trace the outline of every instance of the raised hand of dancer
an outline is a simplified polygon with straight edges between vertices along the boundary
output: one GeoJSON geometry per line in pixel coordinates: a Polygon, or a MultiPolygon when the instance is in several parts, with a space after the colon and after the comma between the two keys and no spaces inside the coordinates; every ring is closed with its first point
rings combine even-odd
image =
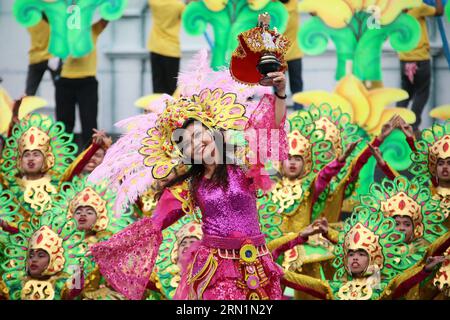
{"type": "Polygon", "coordinates": [[[379,137],[381,141],[384,141],[392,132],[395,129],[399,126],[400,120],[401,119],[403,119],[398,115],[394,115],[391,119],[382,126],[380,137],[379,137]]]}
{"type": "Polygon", "coordinates": [[[306,238],[307,238],[312,235],[317,234],[326,234],[328,231],[328,222],[325,218],[318,219],[301,231],[300,235],[301,237],[306,238]]]}
{"type": "Polygon", "coordinates": [[[346,160],[354,150],[358,144],[362,141],[362,138],[358,139],[358,140],[347,145],[347,147],[345,151],[338,159],[339,162],[345,162],[346,160]]]}
{"type": "Polygon", "coordinates": [[[373,155],[377,162],[377,163],[380,167],[384,167],[386,164],[386,163],[383,158],[380,149],[377,147],[375,147],[370,144],[369,143],[369,148],[370,148],[373,155]]]}
{"type": "Polygon", "coordinates": [[[106,135],[105,131],[103,130],[98,130],[94,128],[94,130],[93,128],[94,133],[92,137],[94,143],[102,146],[108,148],[112,143],[112,139],[106,135]]]}
{"type": "Polygon", "coordinates": [[[435,267],[440,264],[446,260],[446,257],[444,256],[432,256],[427,258],[425,267],[425,271],[430,272],[432,272],[435,267]]]}
{"type": "Polygon", "coordinates": [[[398,124],[398,128],[404,133],[407,138],[414,138],[414,131],[411,125],[407,123],[401,116],[398,124]]]}

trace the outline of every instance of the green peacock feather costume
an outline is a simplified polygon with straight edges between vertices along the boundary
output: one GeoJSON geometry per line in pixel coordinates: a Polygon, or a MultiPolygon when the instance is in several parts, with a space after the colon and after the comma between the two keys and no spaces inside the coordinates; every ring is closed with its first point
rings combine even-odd
{"type": "Polygon", "coordinates": [[[327,200],[335,193],[340,191],[339,189],[345,187],[344,195],[344,199],[350,197],[355,190],[357,183],[356,181],[351,182],[345,188],[346,182],[350,179],[350,174],[358,154],[362,152],[364,148],[369,142],[370,138],[366,132],[359,126],[351,122],[351,116],[347,113],[342,112],[340,108],[333,108],[328,104],[324,103],[319,106],[311,105],[308,110],[304,110],[300,111],[301,116],[305,119],[305,124],[315,123],[317,129],[325,131],[325,140],[331,141],[331,148],[327,151],[335,155],[327,160],[331,161],[341,155],[350,143],[355,142],[362,137],[362,141],[357,146],[352,156],[348,157],[345,165],[339,172],[336,177],[332,179],[327,187],[319,196],[313,207],[312,221],[314,220],[327,209],[326,204],[327,200]]]}
{"type": "Polygon", "coordinates": [[[335,247],[335,254],[336,258],[333,262],[333,266],[336,270],[333,281],[328,281],[335,299],[368,299],[375,300],[380,298],[392,279],[412,266],[410,262],[406,257],[408,256],[408,247],[403,243],[404,239],[404,235],[395,230],[396,224],[394,219],[384,216],[382,212],[373,211],[370,207],[360,206],[355,208],[350,218],[346,220],[343,231],[339,235],[339,239],[338,243],[335,247]],[[365,272],[365,277],[362,283],[358,283],[358,279],[353,278],[347,268],[346,263],[348,250],[357,250],[362,249],[368,253],[369,257],[369,265],[365,272]],[[373,285],[368,285],[367,280],[374,279],[373,285]]]}
{"type": "Polygon", "coordinates": [[[331,149],[331,143],[324,140],[325,135],[323,131],[316,129],[314,123],[307,123],[304,117],[304,113],[300,111],[290,115],[288,120],[290,127],[290,132],[298,132],[299,134],[289,138],[290,140],[290,154],[294,153],[302,156],[305,162],[304,169],[305,174],[299,180],[295,182],[296,190],[291,186],[283,185],[288,182],[283,179],[278,179],[277,183],[270,193],[264,194],[260,191],[258,199],[258,207],[262,232],[267,236],[269,241],[279,238],[285,234],[287,230],[282,230],[283,218],[295,214],[301,203],[311,196],[310,193],[311,186],[314,181],[316,176],[325,166],[330,160],[327,155],[327,151],[331,149]]]}
{"type": "Polygon", "coordinates": [[[445,225],[448,229],[450,226],[450,219],[448,219],[450,212],[450,192],[449,188],[439,186],[436,170],[438,159],[448,159],[450,156],[450,120],[448,120],[442,124],[435,123],[431,128],[422,130],[421,138],[415,142],[416,151],[412,153],[411,157],[412,163],[409,169],[409,172],[419,179],[423,180],[429,185],[433,199],[439,201],[440,211],[445,219],[445,225]]]}
{"type": "MultiPolygon", "coordinates": [[[[60,192],[52,197],[52,206],[51,213],[54,215],[64,217],[68,220],[71,220],[76,210],[79,206],[89,206],[93,208],[98,216],[92,230],[94,232],[85,238],[85,243],[90,244],[95,243],[109,239],[112,235],[122,230],[129,225],[134,222],[132,206],[119,214],[115,214],[113,210],[113,206],[115,199],[115,193],[106,187],[104,183],[95,184],[87,182],[87,178],[74,177],[71,182],[62,183],[60,192]]],[[[105,281],[101,276],[98,269],[93,261],[89,258],[89,262],[91,272],[86,279],[85,288],[83,294],[83,298],[96,300],[123,299],[119,294],[105,287],[105,281]]]]}
{"type": "Polygon", "coordinates": [[[64,217],[46,213],[38,218],[20,222],[18,226],[18,234],[9,235],[4,252],[7,260],[1,266],[3,270],[3,280],[9,291],[9,298],[13,300],[58,300],[62,298],[73,283],[71,277],[81,265],[85,265],[83,271],[86,275],[89,270],[86,256],[87,246],[83,241],[84,233],[76,230],[75,220],[68,220],[64,217]],[[27,272],[27,257],[29,248],[36,249],[44,249],[49,255],[50,259],[47,267],[43,274],[50,278],[43,280],[33,279],[27,272]]]}
{"type": "Polygon", "coordinates": [[[7,186],[14,194],[19,204],[29,213],[34,213],[41,214],[50,208],[50,195],[55,192],[60,178],[73,160],[77,151],[77,147],[73,140],[73,134],[69,134],[65,132],[65,127],[63,123],[54,121],[52,118],[38,114],[31,114],[22,120],[13,127],[11,136],[7,139],[3,153],[4,162],[1,166],[1,173],[7,186]],[[21,160],[22,154],[27,150],[39,150],[44,156],[44,161],[42,172],[46,176],[36,181],[28,181],[19,177],[22,175],[21,168],[21,160]]]}
{"type": "Polygon", "coordinates": [[[386,178],[380,183],[373,183],[370,187],[370,193],[361,197],[361,205],[366,207],[375,212],[380,211],[388,217],[402,216],[411,218],[414,228],[414,232],[413,239],[411,243],[408,258],[412,264],[416,263],[422,259],[429,245],[436,241],[439,237],[445,234],[448,230],[443,224],[445,217],[439,212],[439,202],[433,199],[428,186],[418,179],[414,179],[410,182],[406,177],[398,176],[392,181],[386,178]]]}

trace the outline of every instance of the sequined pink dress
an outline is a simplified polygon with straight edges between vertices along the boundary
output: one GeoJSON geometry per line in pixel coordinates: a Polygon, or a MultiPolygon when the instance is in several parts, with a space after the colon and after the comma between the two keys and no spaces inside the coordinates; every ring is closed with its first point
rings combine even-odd
{"type": "MultiPolygon", "coordinates": [[[[280,279],[282,275],[282,271],[273,260],[260,230],[256,202],[256,189],[266,185],[264,177],[259,177],[258,173],[262,163],[261,159],[249,170],[235,165],[228,165],[228,186],[213,186],[207,179],[203,179],[194,195],[198,206],[202,212],[202,226],[204,235],[202,241],[190,251],[183,268],[181,283],[174,299],[221,299],[225,300],[250,299],[281,299],[280,279]]],[[[161,231],[175,222],[184,214],[181,203],[169,190],[165,190],[151,218],[146,217],[129,226],[106,241],[91,247],[92,256],[104,277],[113,288],[130,299],[141,299],[149,281],[162,239],[161,231]]],[[[279,129],[275,124],[275,96],[265,95],[249,120],[247,128],[256,129],[279,129]]],[[[276,150],[269,150],[269,155],[275,151],[280,155],[279,160],[286,160],[288,147],[283,118],[280,130],[280,140],[276,150]]]]}

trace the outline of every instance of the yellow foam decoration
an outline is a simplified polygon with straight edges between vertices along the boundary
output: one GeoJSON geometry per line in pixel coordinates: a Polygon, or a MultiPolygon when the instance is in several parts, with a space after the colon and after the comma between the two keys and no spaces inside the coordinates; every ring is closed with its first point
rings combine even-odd
{"type": "Polygon", "coordinates": [[[21,119],[30,113],[47,105],[48,104],[46,100],[42,98],[35,96],[28,96],[23,98],[19,109],[19,119],[21,119]]]}
{"type": "Polygon", "coordinates": [[[445,105],[437,107],[430,111],[429,115],[433,118],[442,120],[446,120],[450,119],[450,103],[449,105],[445,105]]]}
{"type": "Polygon", "coordinates": [[[420,0],[319,0],[304,0],[298,4],[298,10],[301,12],[305,12],[314,13],[330,27],[338,29],[346,27],[348,23],[356,12],[369,10],[377,12],[380,14],[380,25],[387,25],[391,23],[401,14],[403,10],[420,6],[423,2],[420,0]]]}
{"type": "Polygon", "coordinates": [[[293,101],[299,104],[307,106],[314,104],[315,106],[319,106],[326,101],[333,109],[338,107],[344,112],[349,114],[353,119],[353,109],[351,103],[344,98],[339,95],[319,90],[314,90],[316,91],[300,92],[293,95],[293,101]]]}
{"type": "Polygon", "coordinates": [[[163,94],[153,94],[145,96],[144,96],[135,101],[135,106],[143,109],[147,109],[151,103],[159,99],[162,95],[163,94]]]}
{"type": "Polygon", "coordinates": [[[322,19],[328,25],[333,28],[342,28],[346,26],[348,21],[350,21],[353,15],[352,10],[346,2],[342,0],[304,0],[298,4],[298,10],[301,12],[307,12],[314,13],[322,19]]]}
{"type": "Polygon", "coordinates": [[[387,121],[395,114],[400,115],[407,123],[415,123],[415,114],[406,108],[387,108],[396,102],[401,101],[409,97],[406,91],[396,88],[383,88],[367,90],[359,79],[350,73],[338,82],[333,93],[319,90],[298,93],[293,96],[293,101],[306,106],[313,104],[317,106],[326,103],[333,108],[339,107],[345,113],[349,114],[352,122],[360,126],[370,134],[375,135],[380,133],[383,124],[387,121]]]}

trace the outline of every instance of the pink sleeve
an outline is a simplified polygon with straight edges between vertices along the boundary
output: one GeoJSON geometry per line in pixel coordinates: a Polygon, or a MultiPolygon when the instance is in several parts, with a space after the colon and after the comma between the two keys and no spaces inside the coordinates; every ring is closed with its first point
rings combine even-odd
{"type": "Polygon", "coordinates": [[[162,229],[166,228],[176,221],[184,214],[181,208],[181,203],[173,196],[169,190],[165,190],[156,207],[153,217],[145,217],[130,225],[120,232],[114,235],[108,240],[97,244],[91,247],[91,252],[94,260],[98,265],[101,272],[107,281],[114,289],[122,294],[129,299],[133,300],[137,300],[141,299],[145,291],[158,254],[162,239],[162,229]]]}
{"type": "MultiPolygon", "coordinates": [[[[362,168],[367,162],[372,155],[371,149],[370,149],[368,145],[364,150],[359,156],[355,164],[352,169],[349,180],[348,179],[347,185],[351,183],[357,179],[362,168]]],[[[377,138],[376,137],[372,143],[373,147],[379,147],[381,144],[381,140],[377,138]]]]}
{"type": "Polygon", "coordinates": [[[285,127],[286,113],[279,125],[276,124],[275,105],[276,100],[274,95],[265,94],[251,115],[245,129],[245,136],[249,146],[250,154],[246,156],[251,168],[248,173],[249,177],[253,178],[256,187],[265,190],[270,186],[268,174],[264,169],[264,164],[271,160],[276,162],[286,160],[288,156],[288,147],[287,136],[285,127]]]}
{"type": "Polygon", "coordinates": [[[300,245],[306,242],[309,239],[299,236],[298,237],[280,246],[272,252],[273,260],[276,261],[281,254],[293,248],[298,245],[300,245]]]}
{"type": "Polygon", "coordinates": [[[332,178],[338,174],[340,170],[344,167],[345,163],[346,162],[340,162],[336,159],[330,163],[324,168],[320,171],[314,183],[313,203],[315,203],[320,194],[323,192],[330,182],[332,178]]]}

